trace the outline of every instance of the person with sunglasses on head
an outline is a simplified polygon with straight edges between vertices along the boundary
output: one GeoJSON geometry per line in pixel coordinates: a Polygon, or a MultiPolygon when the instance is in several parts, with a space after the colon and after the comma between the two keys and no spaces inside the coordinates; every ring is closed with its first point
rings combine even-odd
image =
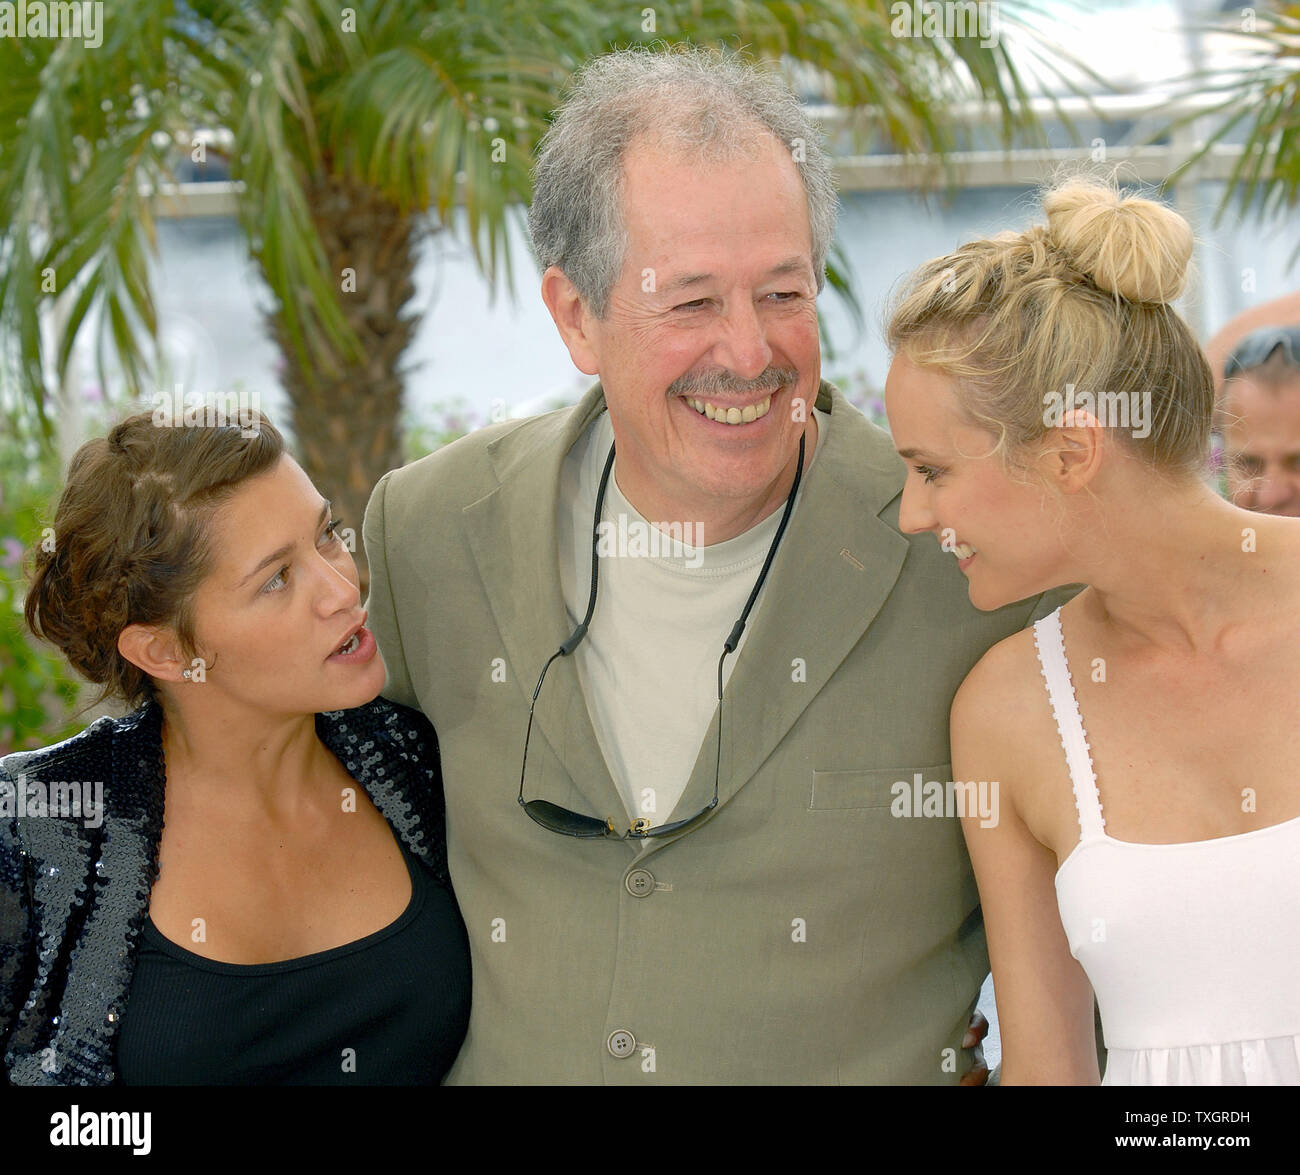
{"type": "Polygon", "coordinates": [[[988,934],[1003,1049],[1002,1084],[1300,1084],[1300,776],[1300,704],[1300,522],[1247,512],[1221,499],[1206,482],[1214,391],[1206,357],[1175,308],[1192,250],[1191,228],[1172,208],[1078,177],[1045,194],[1046,223],[972,242],[921,267],[907,282],[889,323],[895,358],[885,389],[894,443],[912,466],[899,514],[904,532],[954,535],[973,604],[988,611],[1064,583],[1089,585],[1060,608],[988,650],[962,684],[951,711],[952,766],[957,777],[999,781],[994,819],[963,818],[988,934]],[[1108,1053],[1103,1078],[1092,1036],[1095,994],[1108,1053]]]}
{"type": "Polygon", "coordinates": [[[1300,325],[1258,328],[1239,343],[1227,359],[1218,413],[1223,437],[1226,487],[1230,499],[1241,507],[1263,513],[1300,517],[1300,325]]]}
{"type": "MultiPolygon", "coordinates": [[[[1233,351],[1249,335],[1262,328],[1300,324],[1300,289],[1248,307],[1234,314],[1205,341],[1204,350],[1214,378],[1217,393],[1221,394],[1226,361],[1233,351]]],[[[1243,274],[1252,272],[1244,269],[1243,274]]]]}
{"type": "Polygon", "coordinates": [[[24,610],[32,631],[59,646],[75,670],[133,710],[123,718],[103,717],[66,742],[0,759],[0,1051],[12,1085],[437,1084],[463,1041],[470,997],[467,942],[447,873],[437,738],[424,715],[378,697],[385,673],[360,597],[357,570],[336,518],[264,416],[242,411],[239,424],[157,424],[150,413],[135,414],[77,450],[55,513],[52,541],[38,550],[24,610]]]}
{"type": "Polygon", "coordinates": [[[896,514],[905,471],[886,438],[821,377],[816,302],[834,229],[836,192],[815,128],[783,81],[735,56],[685,48],[611,53],[583,67],[540,148],[530,221],[545,303],[576,367],[600,380],[574,409],[489,426],[382,478],[364,519],[372,620],[388,669],[385,695],[426,711],[439,731],[447,796],[449,864],[469,929],[475,986],[470,1028],[449,1083],[979,1083],[981,1070],[962,1046],[988,963],[970,866],[952,814],[897,810],[899,784],[949,779],[946,710],[960,679],[987,647],[1060,601],[1031,598],[987,616],[971,606],[951,553],[899,533],[896,514]]]}

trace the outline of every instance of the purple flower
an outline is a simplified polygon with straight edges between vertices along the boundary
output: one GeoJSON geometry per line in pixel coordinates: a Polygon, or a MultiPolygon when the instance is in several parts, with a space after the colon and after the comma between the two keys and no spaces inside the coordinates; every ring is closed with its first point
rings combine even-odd
{"type": "Polygon", "coordinates": [[[0,556],[0,563],[7,567],[15,567],[20,564],[24,553],[23,544],[17,539],[13,537],[6,537],[0,543],[0,548],[3,552],[3,556],[0,556]]]}

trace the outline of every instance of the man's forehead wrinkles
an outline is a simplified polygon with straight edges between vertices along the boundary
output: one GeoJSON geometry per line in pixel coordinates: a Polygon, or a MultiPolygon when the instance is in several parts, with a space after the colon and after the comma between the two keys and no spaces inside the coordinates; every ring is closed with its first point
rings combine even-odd
{"type": "Polygon", "coordinates": [[[714,275],[706,272],[692,272],[670,279],[662,288],[666,291],[671,291],[714,280],[714,275]]]}
{"type": "MultiPolygon", "coordinates": [[[[659,289],[665,293],[697,285],[724,280],[722,276],[714,272],[691,269],[681,274],[670,277],[659,285],[659,289]]],[[[808,258],[790,257],[775,264],[756,276],[758,281],[789,275],[807,275],[811,273],[811,262],[808,258]]]]}

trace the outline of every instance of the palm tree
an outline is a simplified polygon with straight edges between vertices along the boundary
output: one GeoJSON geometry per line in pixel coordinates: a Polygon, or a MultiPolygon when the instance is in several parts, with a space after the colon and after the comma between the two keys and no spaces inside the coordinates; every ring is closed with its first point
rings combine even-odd
{"type": "Polygon", "coordinates": [[[1194,119],[1215,123],[1213,130],[1170,178],[1171,183],[1222,143],[1239,142],[1240,152],[1233,165],[1215,216],[1220,219],[1234,205],[1241,214],[1253,209],[1261,218],[1284,213],[1300,202],[1300,3],[1289,3],[1272,12],[1250,8],[1234,9],[1221,25],[1207,26],[1199,31],[1233,36],[1243,50],[1242,60],[1227,68],[1197,71],[1184,79],[1180,88],[1185,93],[1215,96],[1209,103],[1158,132],[1162,138],[1194,119]]]}
{"type": "MultiPolygon", "coordinates": [[[[616,46],[663,41],[737,46],[800,70],[826,102],[873,111],[866,129],[901,150],[945,154],[956,142],[949,109],[962,98],[993,101],[1001,111],[1004,137],[1033,126],[1024,72],[1001,43],[985,49],[972,29],[964,36],[897,36],[895,6],[876,0],[707,0],[639,5],[590,5],[584,0],[356,0],[346,9],[322,0],[118,0],[105,11],[103,45],[9,38],[0,45],[0,66],[8,78],[0,103],[0,335],[48,435],[52,435],[51,407],[78,337],[97,330],[101,384],[108,387],[114,363],[129,396],[141,397],[157,374],[156,311],[146,263],[154,244],[154,195],[175,173],[175,162],[205,153],[199,130],[224,132],[247,244],[271,294],[267,328],[281,348],[297,454],[315,482],[358,527],[371,488],[382,473],[400,464],[401,359],[417,323],[408,310],[416,248],[428,231],[459,231],[489,281],[511,277],[506,221],[528,201],[532,153],[565,82],[582,61],[616,46]]],[[[1027,55],[1052,69],[1059,58],[1041,35],[1003,3],[1000,23],[1018,26],[1027,55]]],[[[832,274],[833,285],[851,294],[843,274],[832,274]]]]}

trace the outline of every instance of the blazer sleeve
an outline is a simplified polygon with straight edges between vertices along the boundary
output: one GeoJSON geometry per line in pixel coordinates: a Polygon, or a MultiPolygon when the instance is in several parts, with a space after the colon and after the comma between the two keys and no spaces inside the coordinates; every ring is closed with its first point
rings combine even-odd
{"type": "Polygon", "coordinates": [[[17,827],[17,800],[15,783],[4,767],[0,765],[0,791],[11,814],[0,817],[0,1058],[5,1053],[16,1024],[34,962],[34,938],[31,925],[30,880],[27,876],[26,860],[20,849],[17,827]]]}
{"type": "Polygon", "coordinates": [[[374,635],[386,669],[386,681],[382,696],[408,707],[419,709],[420,703],[412,686],[406,666],[396,605],[389,576],[385,510],[390,471],[381,478],[371,496],[363,521],[363,541],[370,574],[369,594],[366,603],[368,626],[374,635]]]}
{"type": "Polygon", "coordinates": [[[1034,623],[1053,612],[1083,590],[1084,585],[1078,584],[1070,584],[1048,590],[1035,599],[1026,625],[1034,623]]]}

